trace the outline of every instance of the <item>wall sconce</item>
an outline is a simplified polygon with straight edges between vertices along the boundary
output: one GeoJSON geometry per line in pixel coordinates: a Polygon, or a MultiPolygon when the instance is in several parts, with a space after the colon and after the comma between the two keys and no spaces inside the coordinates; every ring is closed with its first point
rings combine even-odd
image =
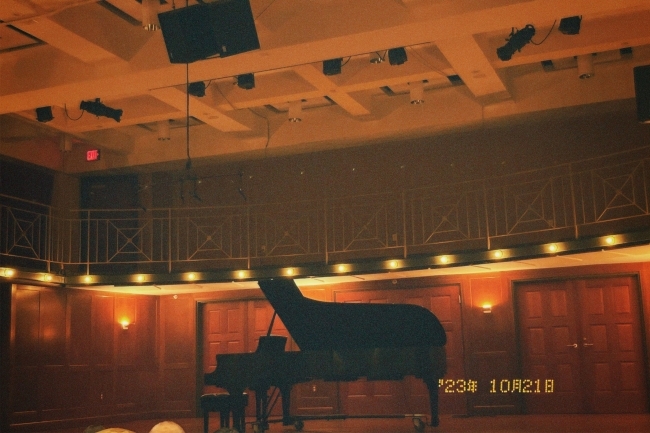
{"type": "Polygon", "coordinates": [[[128,330],[128,329],[131,324],[127,319],[124,319],[120,321],[120,324],[123,330],[128,330]]]}
{"type": "Polygon", "coordinates": [[[487,304],[483,304],[481,308],[483,313],[488,314],[492,313],[492,306],[493,305],[485,303],[487,304]]]}

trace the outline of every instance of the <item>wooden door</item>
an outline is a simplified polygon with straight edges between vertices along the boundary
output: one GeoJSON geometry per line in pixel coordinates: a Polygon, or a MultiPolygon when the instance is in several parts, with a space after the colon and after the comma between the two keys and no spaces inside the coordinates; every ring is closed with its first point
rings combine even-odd
{"type": "Polygon", "coordinates": [[[640,319],[640,305],[636,285],[632,277],[534,283],[518,286],[516,295],[520,336],[523,378],[542,381],[553,380],[553,392],[544,392],[525,394],[525,403],[528,413],[639,413],[647,411],[647,390],[640,319]]]}
{"type": "MultiPolygon", "coordinates": [[[[216,354],[242,353],[247,351],[246,330],[246,322],[247,318],[246,303],[242,301],[220,302],[203,304],[203,358],[204,374],[216,370],[216,354]]],[[[204,386],[204,394],[218,391],[214,386],[204,386]]]]}
{"type": "Polygon", "coordinates": [[[590,412],[601,413],[647,413],[647,386],[640,320],[640,306],[635,281],[631,278],[617,278],[588,280],[578,282],[578,292],[582,308],[581,320],[582,336],[578,343],[582,351],[583,368],[588,379],[586,388],[591,390],[586,395],[586,406],[590,412]]]}
{"type": "MultiPolygon", "coordinates": [[[[464,361],[464,348],[462,335],[461,320],[460,287],[456,285],[448,285],[399,292],[400,296],[399,302],[419,305],[432,311],[440,321],[445,330],[447,338],[446,348],[447,370],[446,378],[456,380],[465,378],[464,361]]],[[[411,377],[406,377],[405,381],[408,397],[408,408],[419,413],[429,413],[429,397],[427,388],[422,380],[411,377]]],[[[445,393],[442,389],[439,393],[439,411],[443,414],[466,414],[467,406],[466,395],[462,393],[445,393]]]]}

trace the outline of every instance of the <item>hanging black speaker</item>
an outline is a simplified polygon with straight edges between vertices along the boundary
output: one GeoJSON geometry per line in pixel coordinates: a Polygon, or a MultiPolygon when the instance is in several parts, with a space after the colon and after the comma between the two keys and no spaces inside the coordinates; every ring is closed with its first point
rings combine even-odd
{"type": "Polygon", "coordinates": [[[635,67],[634,70],[634,74],[635,94],[636,98],[638,121],[644,123],[650,123],[650,65],[635,67]]]}
{"type": "Polygon", "coordinates": [[[158,15],[164,40],[171,63],[188,63],[213,57],[225,57],[261,48],[260,47],[249,0],[222,0],[212,3],[203,3],[162,13],[158,15]]]}

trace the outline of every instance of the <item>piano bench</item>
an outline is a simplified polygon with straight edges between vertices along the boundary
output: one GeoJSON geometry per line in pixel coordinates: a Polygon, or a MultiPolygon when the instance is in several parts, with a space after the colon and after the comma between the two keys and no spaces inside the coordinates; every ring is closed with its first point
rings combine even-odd
{"type": "Polygon", "coordinates": [[[240,433],[244,433],[245,427],[245,408],[248,403],[248,394],[245,392],[238,396],[232,396],[226,392],[220,393],[205,394],[200,397],[200,402],[204,420],[204,433],[209,433],[209,412],[220,412],[220,424],[221,428],[226,427],[230,427],[230,413],[232,413],[233,421],[233,428],[240,433]]]}

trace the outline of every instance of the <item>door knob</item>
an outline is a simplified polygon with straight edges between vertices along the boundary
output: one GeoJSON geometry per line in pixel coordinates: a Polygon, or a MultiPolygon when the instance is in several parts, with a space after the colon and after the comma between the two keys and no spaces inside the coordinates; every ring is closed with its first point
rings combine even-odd
{"type": "Polygon", "coordinates": [[[576,343],[572,344],[565,345],[567,346],[565,347],[570,347],[577,348],[578,346],[578,344],[576,343]]]}

